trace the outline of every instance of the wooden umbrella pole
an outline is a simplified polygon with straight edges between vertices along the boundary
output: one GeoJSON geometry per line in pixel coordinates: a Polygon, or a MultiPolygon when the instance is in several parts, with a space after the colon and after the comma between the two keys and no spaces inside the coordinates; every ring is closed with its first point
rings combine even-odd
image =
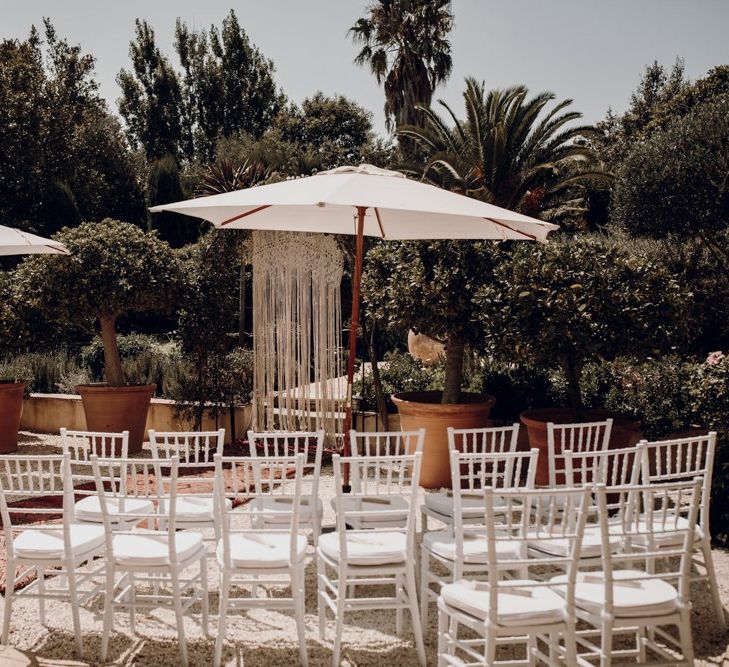
{"type": "MultiPolygon", "coordinates": [[[[352,426],[352,393],[355,368],[356,350],[359,322],[360,291],[363,262],[364,238],[364,220],[367,207],[359,206],[357,210],[357,232],[355,246],[355,264],[352,285],[352,302],[351,321],[349,333],[349,346],[347,366],[347,387],[345,407],[343,453],[345,457],[351,455],[350,430],[352,426]]],[[[350,476],[349,465],[345,465],[343,487],[346,493],[350,491],[350,476]]]]}

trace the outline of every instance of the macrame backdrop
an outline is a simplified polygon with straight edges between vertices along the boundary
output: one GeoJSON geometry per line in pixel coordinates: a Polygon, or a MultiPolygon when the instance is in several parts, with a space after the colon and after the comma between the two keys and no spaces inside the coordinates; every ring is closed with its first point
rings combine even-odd
{"type": "Polygon", "coordinates": [[[341,405],[337,397],[334,379],[342,375],[342,359],[340,351],[341,316],[341,283],[343,272],[343,256],[335,239],[327,235],[272,231],[253,231],[250,245],[253,270],[253,334],[254,368],[253,427],[257,430],[312,430],[324,428],[330,441],[342,430],[341,405]]]}

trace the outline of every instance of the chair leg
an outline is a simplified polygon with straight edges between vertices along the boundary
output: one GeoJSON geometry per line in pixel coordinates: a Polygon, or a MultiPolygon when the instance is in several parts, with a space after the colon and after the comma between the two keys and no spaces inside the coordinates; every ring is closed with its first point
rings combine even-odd
{"type": "Polygon", "coordinates": [[[428,624],[429,586],[429,555],[425,547],[421,547],[420,580],[420,624],[424,631],[428,628],[428,624]]]}
{"type": "Polygon", "coordinates": [[[300,658],[300,662],[303,667],[308,666],[308,655],[306,643],[305,620],[305,580],[304,561],[300,565],[296,565],[292,573],[292,590],[294,601],[294,607],[299,645],[300,658]]]}
{"type": "Polygon", "coordinates": [[[12,560],[8,560],[6,564],[6,588],[4,604],[2,633],[1,642],[6,645],[9,644],[11,609],[14,596],[15,572],[15,567],[12,560]]]}
{"type": "MultiPolygon", "coordinates": [[[[398,600],[404,600],[405,597],[403,587],[403,580],[402,576],[398,574],[395,579],[395,595],[398,600]]],[[[399,607],[396,610],[396,636],[402,636],[403,632],[403,608],[399,607]]]]}
{"type": "Polygon", "coordinates": [[[612,663],[613,626],[611,621],[607,621],[602,623],[601,646],[600,667],[611,667],[612,663]]]}
{"type": "Polygon", "coordinates": [[[187,667],[188,663],[187,647],[184,623],[184,617],[181,598],[181,592],[178,573],[176,567],[173,567],[170,576],[173,599],[173,603],[176,619],[181,665],[187,667]]]}
{"type": "Polygon", "coordinates": [[[36,574],[38,582],[39,596],[39,619],[42,626],[46,626],[45,601],[45,568],[38,566],[36,568],[36,574]]]}
{"type": "Polygon", "coordinates": [[[215,649],[214,663],[215,667],[220,667],[222,660],[222,652],[226,634],[226,620],[228,603],[229,589],[229,575],[227,571],[223,571],[221,577],[219,607],[219,615],[215,649]]]}
{"type": "Polygon", "coordinates": [[[688,665],[694,665],[694,652],[692,638],[690,618],[690,609],[684,609],[680,615],[679,634],[681,649],[684,660],[688,665]]]}
{"type": "Polygon", "coordinates": [[[727,627],[725,613],[720,594],[718,588],[711,550],[709,538],[710,537],[706,536],[701,538],[701,547],[708,584],[711,592],[714,607],[717,626],[718,631],[723,632],[727,627]]]}
{"type": "Polygon", "coordinates": [[[200,559],[200,574],[201,596],[202,624],[202,631],[205,636],[209,636],[209,596],[207,572],[207,554],[200,559]]]}
{"type": "Polygon", "coordinates": [[[565,661],[567,665],[577,665],[576,627],[574,620],[566,622],[566,625],[564,635],[565,661]]]}
{"type": "Polygon", "coordinates": [[[67,575],[68,579],[69,596],[71,605],[72,616],[78,656],[83,660],[83,639],[80,618],[79,602],[77,593],[76,582],[76,575],[73,563],[68,563],[66,567],[68,571],[67,575]]]}
{"type": "Polygon", "coordinates": [[[346,570],[339,567],[338,575],[339,577],[337,589],[335,629],[335,634],[332,657],[332,663],[333,667],[339,667],[340,663],[341,646],[346,599],[346,570]]]}
{"type": "Polygon", "coordinates": [[[425,667],[426,663],[425,651],[423,639],[423,628],[421,625],[418,612],[417,589],[413,566],[408,565],[405,572],[406,582],[406,590],[411,618],[413,634],[414,634],[419,663],[421,667],[425,667]]]}
{"type": "Polygon", "coordinates": [[[106,577],[106,585],[104,603],[104,612],[102,638],[100,657],[102,663],[106,662],[109,642],[109,637],[113,627],[113,601],[115,590],[115,572],[111,566],[107,566],[106,577]]]}
{"type": "Polygon", "coordinates": [[[131,634],[135,634],[136,620],[136,580],[133,572],[128,572],[127,579],[129,587],[129,614],[130,630],[131,634]]]}
{"type": "Polygon", "coordinates": [[[326,575],[326,565],[322,558],[318,556],[317,561],[317,593],[318,615],[319,637],[321,641],[325,641],[326,621],[326,604],[324,598],[325,592],[324,579],[326,575]]]}
{"type": "Polygon", "coordinates": [[[445,656],[448,649],[446,638],[446,631],[447,633],[449,623],[447,614],[442,609],[438,609],[437,644],[437,661],[438,667],[445,667],[446,663],[445,656]]]}

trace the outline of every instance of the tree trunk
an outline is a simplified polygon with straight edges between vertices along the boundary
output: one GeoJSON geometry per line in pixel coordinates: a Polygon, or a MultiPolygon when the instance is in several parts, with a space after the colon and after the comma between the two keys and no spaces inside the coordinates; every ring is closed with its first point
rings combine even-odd
{"type": "Polygon", "coordinates": [[[570,358],[564,358],[562,363],[563,369],[567,383],[567,392],[570,405],[576,412],[578,418],[581,418],[583,405],[580,384],[580,380],[582,368],[581,364],[570,358]]]}
{"type": "Polygon", "coordinates": [[[368,358],[371,364],[373,385],[376,400],[377,410],[385,430],[389,430],[389,418],[378,365],[378,359],[375,341],[376,323],[373,322],[368,336],[366,324],[366,317],[363,320],[363,337],[366,342],[368,358]]]}
{"type": "Polygon", "coordinates": [[[115,328],[115,316],[104,316],[100,318],[102,344],[103,344],[105,367],[104,373],[107,384],[112,387],[117,387],[124,386],[125,380],[119,353],[115,328]]]}
{"type": "Polygon", "coordinates": [[[445,348],[445,377],[444,388],[441,402],[444,404],[451,404],[460,402],[461,396],[461,389],[463,380],[464,344],[455,342],[447,341],[445,348]]]}

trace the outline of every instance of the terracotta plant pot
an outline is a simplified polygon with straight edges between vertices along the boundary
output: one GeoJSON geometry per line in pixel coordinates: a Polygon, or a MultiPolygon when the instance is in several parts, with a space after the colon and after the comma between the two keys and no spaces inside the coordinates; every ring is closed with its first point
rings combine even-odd
{"type": "MultiPolygon", "coordinates": [[[[558,423],[570,423],[603,421],[609,418],[613,418],[613,424],[609,448],[614,449],[631,447],[638,443],[641,439],[640,423],[628,417],[605,410],[581,410],[581,419],[578,419],[576,410],[569,408],[545,408],[526,411],[520,415],[521,422],[527,427],[530,448],[536,448],[540,450],[536,478],[536,485],[545,486],[549,484],[549,466],[547,436],[547,426],[549,422],[558,423]]],[[[560,443],[554,443],[557,448],[560,443]]]]}
{"type": "Polygon", "coordinates": [[[115,432],[129,431],[129,454],[140,452],[144,441],[147,416],[150,404],[156,385],[149,385],[110,387],[105,384],[79,385],[76,390],[81,396],[88,431],[115,432]]]}
{"type": "Polygon", "coordinates": [[[447,433],[447,427],[462,428],[475,428],[488,426],[490,412],[496,400],[492,395],[462,394],[462,402],[455,404],[440,404],[441,392],[407,392],[391,396],[400,414],[401,430],[408,431],[425,427],[426,431],[420,480],[420,485],[425,488],[450,488],[451,481],[447,433]]]}
{"type": "Polygon", "coordinates": [[[23,406],[23,395],[28,382],[0,381],[0,454],[15,452],[18,447],[18,434],[23,406]]]}

